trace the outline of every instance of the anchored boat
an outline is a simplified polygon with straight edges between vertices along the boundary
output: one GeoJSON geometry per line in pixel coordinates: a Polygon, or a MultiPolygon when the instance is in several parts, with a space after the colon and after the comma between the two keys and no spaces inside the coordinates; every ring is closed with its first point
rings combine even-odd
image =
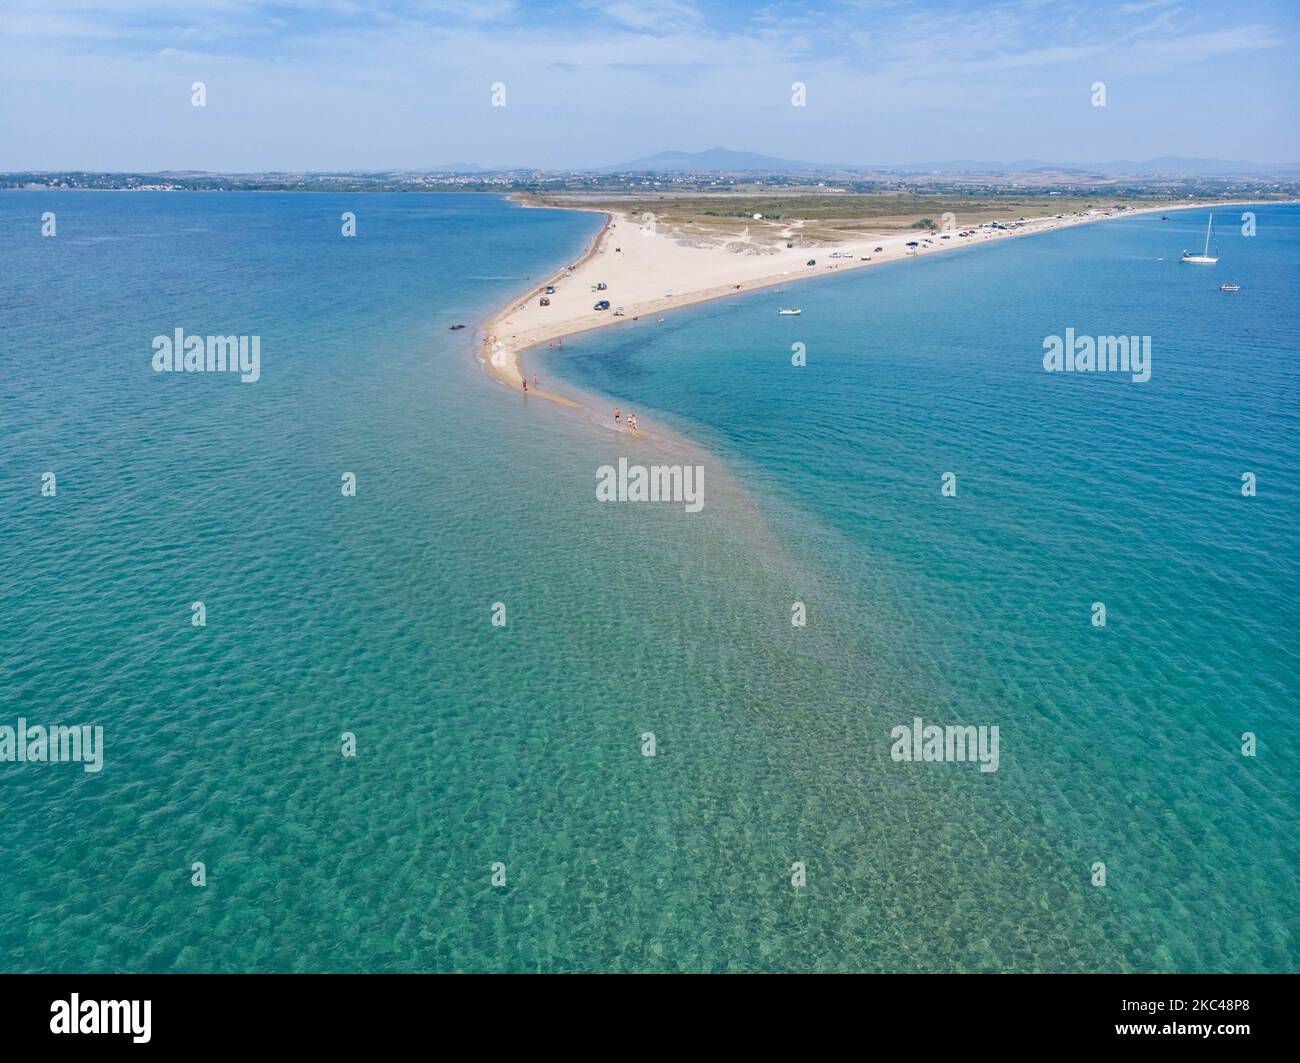
{"type": "Polygon", "coordinates": [[[1209,255],[1209,248],[1212,230],[1213,215],[1211,213],[1207,227],[1207,232],[1203,254],[1196,255],[1183,251],[1180,261],[1192,264],[1216,264],[1219,257],[1209,255]]]}

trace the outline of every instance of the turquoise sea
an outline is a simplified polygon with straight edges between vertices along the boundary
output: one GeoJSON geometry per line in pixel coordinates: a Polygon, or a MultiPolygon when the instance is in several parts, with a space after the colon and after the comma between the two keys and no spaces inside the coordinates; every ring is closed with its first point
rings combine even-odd
{"type": "Polygon", "coordinates": [[[1256,236],[1241,235],[1240,207],[1216,213],[1217,267],[1179,265],[1204,232],[1204,208],[1102,223],[742,296],[582,336],[530,360],[530,371],[636,412],[664,441],[630,440],[590,416],[526,398],[485,377],[475,359],[474,323],[585,247],[599,218],[522,208],[489,196],[7,192],[0,204],[0,723],[103,725],[104,767],[0,762],[0,969],[52,971],[1300,971],[1300,781],[1300,309],[1300,206],[1258,206],[1256,236]],[[597,502],[596,467],[622,457],[703,465],[705,509],[597,502]],[[261,336],[261,378],[152,372],[152,338],[174,332],[261,336]],[[1152,378],[1043,372],[1043,340],[1066,332],[1152,336],[1152,378]],[[892,727],[924,722],[999,726],[1000,769],[891,760],[892,727]],[[356,212],[357,237],[340,236],[342,212],[356,212]]]}

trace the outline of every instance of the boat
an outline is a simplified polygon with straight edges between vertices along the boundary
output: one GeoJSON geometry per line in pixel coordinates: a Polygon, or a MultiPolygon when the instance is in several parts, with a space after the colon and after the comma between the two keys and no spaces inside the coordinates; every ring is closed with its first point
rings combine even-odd
{"type": "Polygon", "coordinates": [[[1211,213],[1207,226],[1207,234],[1203,254],[1195,255],[1184,250],[1179,261],[1192,264],[1216,264],[1219,257],[1209,255],[1209,248],[1212,230],[1213,215],[1211,213]]]}
{"type": "Polygon", "coordinates": [[[796,308],[781,308],[778,312],[780,316],[795,316],[801,314],[801,310],[796,308]]]}
{"type": "Polygon", "coordinates": [[[1219,287],[1221,292],[1237,292],[1241,290],[1241,286],[1237,284],[1223,284],[1219,287]]]}

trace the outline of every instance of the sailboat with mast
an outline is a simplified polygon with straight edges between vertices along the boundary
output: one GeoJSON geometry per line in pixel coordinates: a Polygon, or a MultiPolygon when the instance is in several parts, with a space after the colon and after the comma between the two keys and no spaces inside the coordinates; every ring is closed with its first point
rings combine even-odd
{"type": "Polygon", "coordinates": [[[1209,254],[1213,217],[1211,213],[1207,227],[1207,233],[1203,253],[1199,255],[1193,254],[1186,251],[1182,253],[1180,261],[1193,264],[1216,264],[1219,258],[1209,254]]]}

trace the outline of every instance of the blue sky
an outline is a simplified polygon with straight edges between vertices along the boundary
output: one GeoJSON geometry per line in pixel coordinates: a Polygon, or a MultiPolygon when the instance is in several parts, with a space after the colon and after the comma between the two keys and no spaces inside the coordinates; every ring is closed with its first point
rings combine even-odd
{"type": "Polygon", "coordinates": [[[1291,163],[1300,158],[1300,0],[1136,0],[1106,4],[1068,0],[917,0],[852,0],[794,3],[627,0],[531,3],[524,0],[213,0],[188,3],[158,0],[0,0],[0,169],[207,169],[218,170],[419,168],[454,162],[563,168],[621,162],[662,150],[699,150],[717,145],[798,159],[865,164],[961,159],[1098,161],[1176,155],[1291,163]],[[189,88],[196,79],[207,84],[207,107],[192,108],[189,88]],[[790,85],[807,85],[807,107],[791,107],[790,85]],[[1106,82],[1107,107],[1090,105],[1094,81],[1106,82]],[[506,84],[506,107],[491,107],[492,83],[506,84]]]}

